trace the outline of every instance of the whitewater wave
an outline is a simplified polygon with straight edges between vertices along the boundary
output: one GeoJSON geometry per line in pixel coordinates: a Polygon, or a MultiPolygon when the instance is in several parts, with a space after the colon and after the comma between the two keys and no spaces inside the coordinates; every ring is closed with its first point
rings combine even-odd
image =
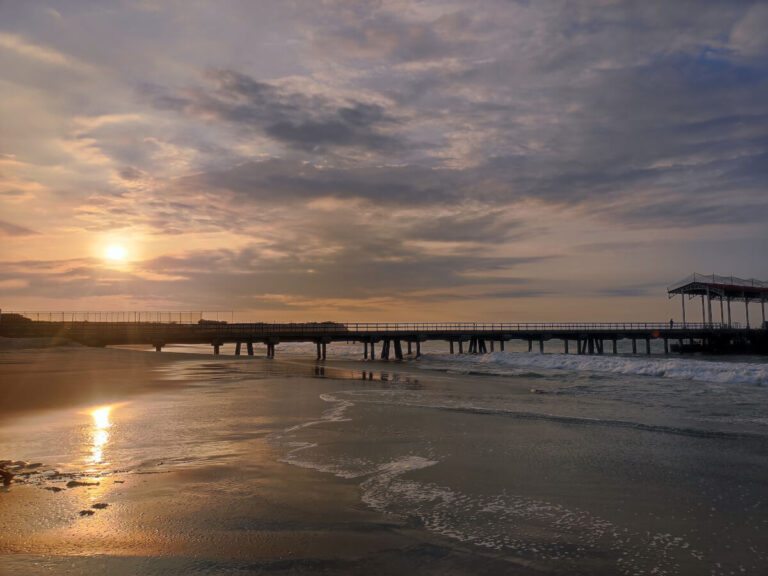
{"type": "Polygon", "coordinates": [[[489,374],[515,375],[536,370],[552,373],[565,372],[587,372],[645,376],[685,380],[694,380],[718,383],[739,383],[760,386],[768,385],[768,363],[728,362],[681,358],[665,358],[661,359],[629,357],[588,356],[556,354],[494,352],[480,356],[463,355],[455,356],[425,356],[421,368],[489,374]]]}

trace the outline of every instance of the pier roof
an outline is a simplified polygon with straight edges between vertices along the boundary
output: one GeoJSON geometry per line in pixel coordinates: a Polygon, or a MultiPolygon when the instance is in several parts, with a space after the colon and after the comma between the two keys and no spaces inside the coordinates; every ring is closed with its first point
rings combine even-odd
{"type": "Polygon", "coordinates": [[[686,294],[690,296],[708,295],[712,297],[721,297],[737,301],[768,300],[768,282],[755,279],[745,279],[733,276],[724,276],[713,274],[706,275],[695,273],[668,287],[667,292],[670,297],[680,294],[686,294]]]}

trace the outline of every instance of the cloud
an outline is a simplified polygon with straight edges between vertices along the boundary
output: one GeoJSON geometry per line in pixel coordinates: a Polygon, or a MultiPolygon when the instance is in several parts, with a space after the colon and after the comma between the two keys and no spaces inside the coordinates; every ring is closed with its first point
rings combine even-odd
{"type": "Polygon", "coordinates": [[[34,235],[38,233],[28,228],[20,226],[1,220],[0,221],[0,236],[25,236],[34,235]]]}
{"type": "Polygon", "coordinates": [[[93,70],[91,66],[71,56],[49,47],[35,44],[30,42],[23,36],[4,32],[0,32],[0,47],[10,50],[22,56],[36,61],[43,64],[59,67],[66,68],[72,71],[82,73],[88,73],[93,70]]]}
{"type": "Polygon", "coordinates": [[[180,94],[168,93],[155,86],[146,86],[142,89],[151,99],[157,109],[181,112],[189,116],[212,121],[224,121],[243,131],[255,131],[268,136],[292,148],[303,150],[315,150],[319,147],[358,147],[374,151],[390,150],[404,144],[385,131],[387,127],[397,123],[380,104],[358,101],[339,102],[320,95],[312,95],[288,90],[231,70],[209,70],[205,76],[214,86],[193,88],[180,94]]]}
{"type": "Polygon", "coordinates": [[[742,18],[733,26],[730,37],[731,45],[739,54],[750,57],[765,56],[768,51],[768,39],[765,32],[768,27],[768,5],[764,3],[757,3],[749,8],[742,18]]]}

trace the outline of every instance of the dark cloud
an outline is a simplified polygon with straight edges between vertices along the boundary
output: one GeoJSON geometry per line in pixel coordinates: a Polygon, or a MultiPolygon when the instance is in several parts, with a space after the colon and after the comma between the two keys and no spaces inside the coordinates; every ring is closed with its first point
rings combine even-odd
{"type": "Polygon", "coordinates": [[[342,104],[328,97],[287,90],[231,70],[212,70],[205,74],[211,85],[187,90],[184,96],[165,93],[156,86],[142,86],[144,92],[158,109],[178,111],[192,117],[211,118],[226,122],[244,131],[254,131],[268,136],[292,148],[307,150],[329,147],[355,147],[375,151],[385,151],[406,145],[403,141],[385,132],[386,127],[398,122],[378,104],[356,101],[347,101],[342,104]]]}
{"type": "Polygon", "coordinates": [[[38,233],[28,228],[23,227],[6,221],[0,220],[0,236],[23,236],[34,235],[38,233]]]}

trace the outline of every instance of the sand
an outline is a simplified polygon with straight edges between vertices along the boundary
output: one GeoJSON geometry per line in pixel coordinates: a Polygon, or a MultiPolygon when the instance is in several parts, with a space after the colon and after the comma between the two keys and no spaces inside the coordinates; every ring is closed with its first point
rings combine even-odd
{"type": "MultiPolygon", "coordinates": [[[[232,458],[170,467],[154,462],[135,469],[92,472],[73,470],[59,474],[46,465],[14,468],[21,473],[10,487],[0,489],[0,573],[4,576],[47,574],[326,574],[386,574],[412,572],[428,574],[519,574],[540,573],[493,554],[485,554],[434,535],[399,518],[377,512],[361,503],[356,483],[279,462],[280,451],[267,441],[266,431],[301,421],[321,409],[308,399],[295,415],[278,387],[271,387],[264,399],[265,432],[248,443],[248,453],[232,458]]],[[[166,379],[159,369],[195,358],[191,355],[74,347],[10,349],[0,352],[0,415],[5,425],[1,430],[15,430],[13,422],[44,421],[46,415],[130,399],[140,406],[156,398],[167,401],[193,383],[188,378],[166,379]]],[[[215,362],[257,362],[271,370],[267,360],[220,357],[215,362]]],[[[298,362],[299,370],[313,371],[312,365],[298,362]]]]}

